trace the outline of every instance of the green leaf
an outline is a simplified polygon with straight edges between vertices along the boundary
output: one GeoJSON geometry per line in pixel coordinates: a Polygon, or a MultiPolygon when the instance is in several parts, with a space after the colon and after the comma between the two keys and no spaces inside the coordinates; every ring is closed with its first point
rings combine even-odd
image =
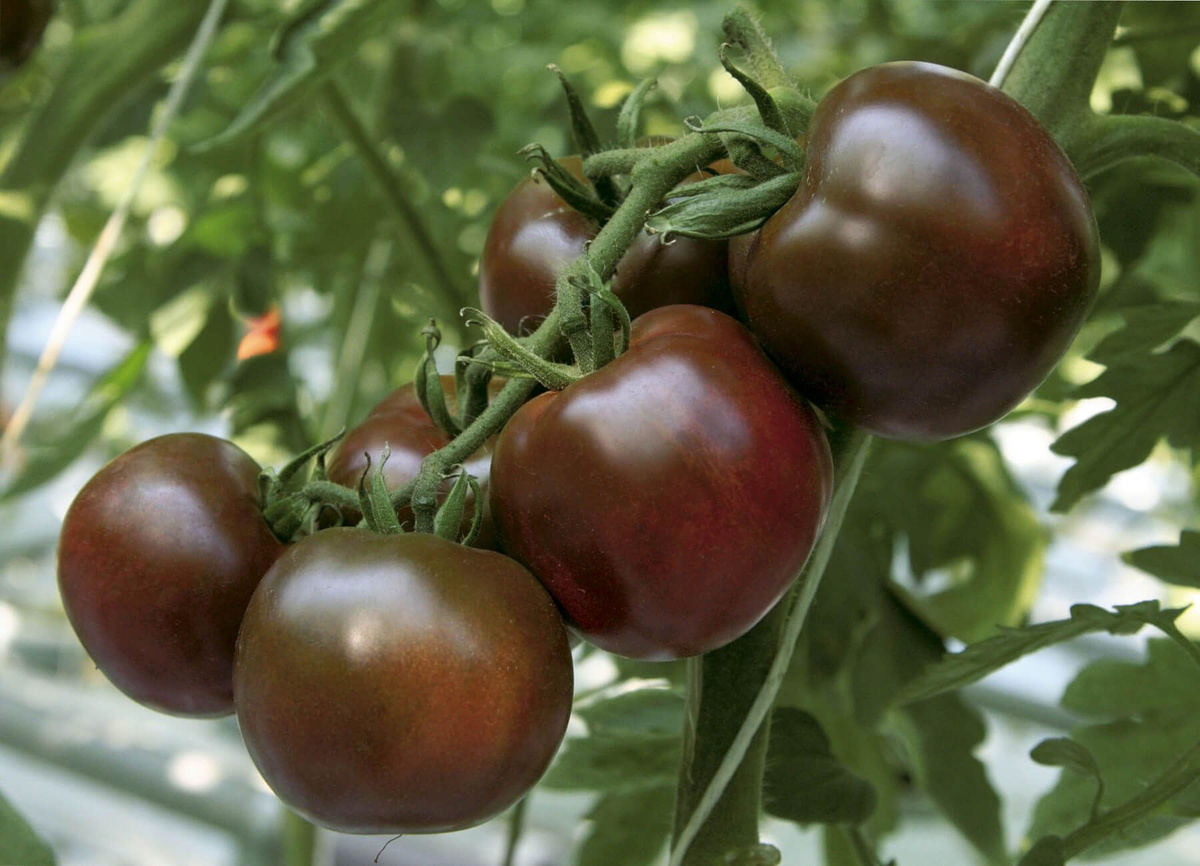
{"type": "Polygon", "coordinates": [[[588,724],[589,736],[569,740],[543,780],[545,787],[561,790],[590,790],[621,794],[657,787],[674,787],[680,759],[682,718],[684,702],[681,696],[661,682],[632,681],[603,692],[587,700],[578,710],[578,715],[588,724]]]}
{"type": "Polygon", "coordinates": [[[1144,462],[1160,439],[1166,439],[1174,448],[1194,450],[1200,439],[1200,346],[1188,339],[1175,344],[1166,352],[1141,356],[1111,368],[1076,392],[1079,397],[1112,397],[1117,406],[1092,418],[1063,434],[1051,447],[1057,454],[1076,458],[1076,462],[1061,479],[1052,511],[1067,512],[1085,495],[1104,486],[1113,475],[1144,462]]]}
{"type": "Polygon", "coordinates": [[[591,825],[579,849],[577,866],[611,866],[616,863],[625,866],[652,866],[668,841],[672,823],[672,807],[675,792],[673,784],[656,786],[634,791],[608,794],[600,798],[586,816],[591,825]]]}
{"type": "Polygon", "coordinates": [[[76,459],[96,440],[111,411],[126,398],[140,380],[151,349],[150,343],[141,343],[95,384],[81,406],[71,411],[71,422],[64,424],[62,420],[40,423],[26,435],[25,441],[32,443],[28,448],[22,467],[0,496],[1,501],[29,491],[51,480],[76,459]]]}
{"type": "Polygon", "coordinates": [[[1000,817],[1000,800],[988,779],[984,765],[975,757],[974,751],[985,739],[986,729],[981,717],[956,695],[944,695],[938,698],[908,707],[892,715],[892,721],[904,742],[918,782],[964,837],[992,863],[1007,863],[1000,817]]]}
{"type": "Polygon", "coordinates": [[[1047,766],[1056,766],[1072,769],[1095,780],[1096,784],[1096,793],[1093,800],[1090,818],[1094,820],[1098,814],[1104,791],[1104,782],[1099,766],[1090,751],[1080,744],[1068,738],[1053,738],[1041,741],[1030,753],[1030,757],[1037,763],[1047,766]]]}
{"type": "Polygon", "coordinates": [[[1182,332],[1200,315],[1200,302],[1159,302],[1141,306],[1124,308],[1119,311],[1124,319],[1124,326],[1107,336],[1088,353],[1089,359],[1106,366],[1114,366],[1123,363],[1136,362],[1145,355],[1162,347],[1182,332]]]}
{"type": "Polygon", "coordinates": [[[1185,529],[1180,536],[1179,546],[1158,546],[1145,548],[1125,553],[1122,557],[1126,562],[1171,584],[1189,587],[1200,588],[1200,532],[1185,529]]]}
{"type": "Polygon", "coordinates": [[[1047,836],[1038,840],[1019,862],[1019,866],[1065,866],[1066,860],[1062,839],[1056,836],[1047,836]]]}
{"type": "Polygon", "coordinates": [[[772,716],[764,791],[767,812],[773,816],[801,824],[818,823],[862,823],[870,817],[876,806],[876,793],[870,783],[847,769],[833,754],[828,739],[816,717],[797,709],[780,706],[772,716]]]}
{"type": "MultiPolygon", "coordinates": [[[[1078,675],[1065,692],[1061,705],[1073,713],[1097,720],[1072,731],[1071,738],[1092,755],[1106,784],[1100,806],[1108,810],[1142,794],[1200,740],[1200,690],[1196,686],[1198,672],[1193,659],[1171,640],[1151,640],[1145,665],[1107,660],[1092,663],[1078,675]]],[[[1063,771],[1056,786],[1041,799],[1036,808],[1030,838],[1056,834],[1064,837],[1089,822],[1096,788],[1092,779],[1073,771],[1063,771]]],[[[1167,835],[1200,814],[1200,785],[1192,785],[1158,808],[1108,838],[1093,850],[1098,854],[1144,845],[1167,835]]]]}
{"type": "Polygon", "coordinates": [[[295,103],[310,86],[324,79],[343,61],[353,56],[363,41],[385,29],[388,22],[395,18],[400,0],[315,0],[301,7],[283,27],[276,40],[274,53],[281,65],[271,78],[241,111],[225,131],[204,145],[210,147],[224,144],[248,132],[295,103]]]}
{"type": "Polygon", "coordinates": [[[1112,612],[1090,605],[1072,606],[1070,618],[1043,623],[1019,629],[1004,629],[1000,634],[969,646],[959,653],[948,655],[905,686],[896,699],[898,704],[915,703],[972,684],[1022,657],[1054,644],[1066,641],[1090,632],[1105,631],[1115,635],[1132,635],[1144,626],[1171,627],[1184,609],[1161,609],[1159,602],[1151,600],[1132,605],[1116,606],[1112,612]]]}
{"type": "Polygon", "coordinates": [[[0,866],[55,866],[56,858],[50,847],[39,837],[21,814],[0,794],[0,866]]]}

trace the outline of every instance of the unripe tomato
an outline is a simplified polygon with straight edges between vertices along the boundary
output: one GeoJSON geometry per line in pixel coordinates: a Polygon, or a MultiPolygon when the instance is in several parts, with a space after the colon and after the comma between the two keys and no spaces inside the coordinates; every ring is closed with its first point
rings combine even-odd
{"type": "Polygon", "coordinates": [[[257,481],[260,469],[250,457],[232,443],[204,434],[171,434],[144,442],[113,460],[84,486],[67,512],[58,544],[58,578],[65,611],[79,638],[101,671],[129,697],[157,710],[186,716],[220,716],[233,710],[232,672],[234,647],[242,616],[257,584],[283,549],[260,514],[257,481]]]}
{"type": "Polygon", "coordinates": [[[882,436],[916,440],[954,437],[997,421],[1035,388],[1059,361],[1086,316],[1099,280],[1098,238],[1086,191],[1064,154],[1031,114],[1006,94],[964,73],[931,64],[903,62],[866,69],[842,81],[820,103],[809,128],[807,160],[800,189],[755,237],[737,242],[731,254],[734,288],[748,324],[801,392],[831,412],[882,436]]]}
{"type": "Polygon", "coordinates": [[[307,537],[289,549],[268,573],[249,606],[239,639],[234,680],[238,719],[247,748],[267,782],[284,802],[321,826],[354,833],[420,833],[449,831],[478,824],[513,804],[540,778],[560,743],[571,711],[573,672],[565,627],[548,594],[522,566],[498,553],[470,549],[426,534],[380,535],[359,529],[335,528],[307,537]]]}
{"type": "Polygon", "coordinates": [[[815,416],[765,356],[747,330],[723,313],[696,306],[670,306],[651,311],[634,322],[630,349],[608,365],[562,390],[537,396],[519,410],[500,435],[493,460],[491,505],[503,549],[528,566],[550,591],[573,626],[590,642],[614,653],[644,659],[675,659],[715,649],[746,632],[779,600],[806,561],[824,518],[831,493],[832,467],[828,444],[815,416]]]}
{"type": "MultiPolygon", "coordinates": [[[[349,431],[328,455],[326,470],[329,480],[355,489],[368,465],[368,454],[372,465],[376,467],[385,443],[390,448],[390,455],[382,471],[389,490],[402,486],[418,474],[423,459],[429,454],[449,444],[451,438],[433,422],[420,404],[413,385],[409,383],[395,390],[377,405],[359,425],[349,431]]],[[[485,512],[480,532],[473,546],[487,548],[495,547],[495,533],[487,509],[487,489],[490,476],[491,446],[490,442],[474,454],[464,464],[468,472],[476,477],[483,495],[485,512]]],[[[454,376],[441,376],[442,385],[450,406],[455,402],[456,386],[454,376]]],[[[474,512],[474,496],[469,494],[467,506],[464,510],[462,532],[469,532],[474,512]]],[[[400,521],[410,528],[413,521],[412,509],[406,506],[398,511],[400,521]]],[[[355,512],[343,516],[347,523],[356,523],[361,515],[355,512]]],[[[442,488],[443,495],[449,491],[453,482],[447,481],[442,488]]]]}
{"type": "MultiPolygon", "coordinates": [[[[571,208],[541,177],[529,177],[519,183],[501,205],[490,226],[480,264],[480,293],[482,310],[515,334],[518,328],[548,314],[553,307],[556,278],[578,256],[600,228],[595,222],[571,208]]],[[[633,317],[660,306],[686,303],[699,304],[727,311],[734,309],[727,277],[727,242],[679,238],[665,244],[661,237],[642,231],[618,264],[612,287],[633,317]]],[[[572,155],[559,162],[580,180],[584,180],[581,158],[572,155]]],[[[737,170],[726,160],[713,167],[723,174],[737,170]]],[[[706,176],[698,173],[688,181],[706,176]]]]}

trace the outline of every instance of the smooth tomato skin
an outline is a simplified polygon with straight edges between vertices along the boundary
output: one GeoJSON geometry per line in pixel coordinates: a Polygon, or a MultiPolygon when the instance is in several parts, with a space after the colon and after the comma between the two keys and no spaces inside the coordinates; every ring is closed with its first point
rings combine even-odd
{"type": "Polygon", "coordinates": [[[779,600],[805,562],[824,519],[831,492],[833,471],[828,445],[815,415],[763,354],[746,328],[720,312],[697,306],[670,306],[651,311],[634,322],[631,349],[608,365],[561,391],[541,394],[520,409],[501,433],[493,459],[492,508],[503,549],[530,568],[549,590],[572,625],[590,642],[622,656],[662,660],[691,656],[722,646],[747,631],[779,600]]]}
{"type": "Polygon", "coordinates": [[[965,73],[926,63],[901,62],[869,68],[842,81],[821,101],[811,123],[803,181],[795,196],[756,234],[734,244],[732,278],[745,320],[802,393],[835,414],[881,436],[913,440],[942,440],[986,426],[1006,414],[1048,375],[1080,328],[1095,294],[1100,272],[1097,230],[1085,190],[1067,158],[1033,116],[1010,97],[965,73]]]}
{"type": "Polygon", "coordinates": [[[522,566],[498,553],[470,549],[427,534],[382,535],[344,527],[321,531],[292,546],[264,578],[248,609],[238,643],[234,681],[239,725],[251,757],[279,798],[311,820],[328,828],[351,833],[428,833],[460,829],[480,823],[514,803],[540,778],[561,742],[571,710],[573,671],[566,630],[550,596],[522,566]]]}
{"type": "MultiPolygon", "coordinates": [[[[575,259],[599,230],[596,223],[573,209],[539,176],[523,179],[501,205],[490,226],[480,264],[480,293],[482,310],[514,334],[548,314],[553,306],[556,278],[575,259]]],[[[679,238],[665,244],[660,237],[642,231],[617,266],[613,287],[633,318],[662,305],[692,303],[729,311],[734,309],[727,275],[727,242],[679,238]]],[[[559,161],[579,179],[584,180],[581,159],[575,155],[559,161]]],[[[737,170],[724,160],[713,169],[722,173],[737,170]]],[[[698,173],[690,181],[706,176],[698,173]]]]}
{"type": "MultiPolygon", "coordinates": [[[[329,480],[355,489],[368,465],[368,453],[372,466],[376,466],[386,443],[391,451],[382,471],[389,490],[399,487],[416,477],[425,456],[451,443],[451,438],[429,418],[417,398],[413,385],[409,383],[395,390],[381,401],[359,425],[349,431],[327,456],[326,470],[329,480]]],[[[486,506],[491,460],[490,442],[469,458],[464,465],[479,483],[485,510],[480,533],[473,546],[483,548],[495,548],[495,532],[486,506]]],[[[469,531],[474,512],[474,497],[469,494],[461,530],[464,535],[469,531]]],[[[441,376],[442,383],[448,402],[453,406],[456,393],[454,376],[441,376]]],[[[412,509],[406,506],[397,512],[402,524],[411,529],[413,521],[412,509]]],[[[347,524],[357,523],[361,516],[358,512],[342,515],[347,524]]],[[[447,480],[442,489],[443,496],[453,483],[447,480]]]]}
{"type": "Polygon", "coordinates": [[[58,546],[58,581],[66,613],[80,640],[101,671],[126,695],[147,706],[170,714],[199,717],[223,716],[233,711],[232,675],[234,648],[242,616],[259,581],[284,548],[261,517],[258,500],[258,465],[233,443],[207,435],[187,433],[162,436],[133,447],[100,470],[82,489],[66,514],[58,546]]]}

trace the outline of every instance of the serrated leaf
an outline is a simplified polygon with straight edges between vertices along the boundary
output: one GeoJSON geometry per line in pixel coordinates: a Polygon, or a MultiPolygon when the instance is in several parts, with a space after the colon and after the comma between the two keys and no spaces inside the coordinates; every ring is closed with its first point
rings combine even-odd
{"type": "Polygon", "coordinates": [[[1200,439],[1200,345],[1185,339],[1173,345],[1167,352],[1142,356],[1123,364],[1110,367],[1096,379],[1077,390],[1078,397],[1110,397],[1116,401],[1117,407],[1093,417],[1062,435],[1051,447],[1055,453],[1076,458],[1076,462],[1062,477],[1052,511],[1066,512],[1086,494],[1102,487],[1117,473],[1142,463],[1160,440],[1165,438],[1173,447],[1194,451],[1200,439]]]}
{"type": "Polygon", "coordinates": [[[1063,847],[1062,839],[1056,836],[1048,836],[1040,839],[1035,843],[1020,861],[1018,866],[1065,866],[1066,860],[1065,851],[1063,847]]]}
{"type": "Polygon", "coordinates": [[[340,62],[354,55],[361,43],[381,30],[400,5],[400,0],[318,0],[303,5],[282,28],[275,44],[275,54],[280,63],[279,68],[253,99],[244,107],[226,130],[204,145],[210,147],[224,144],[248,132],[290,106],[312,85],[326,78],[340,62]]]}
{"type": "Polygon", "coordinates": [[[1131,565],[1156,576],[1162,580],[1175,585],[1200,588],[1200,532],[1185,529],[1180,536],[1180,543],[1176,546],[1154,546],[1125,553],[1122,558],[1131,565]]]}
{"type": "Polygon", "coordinates": [[[51,433],[40,424],[26,435],[25,442],[36,443],[28,446],[21,469],[0,495],[0,501],[29,491],[49,481],[81,455],[98,436],[111,411],[120,404],[139,382],[151,351],[150,343],[142,343],[95,384],[81,406],[74,410],[69,424],[55,423],[60,428],[51,433]]]}
{"type": "Polygon", "coordinates": [[[1146,354],[1158,349],[1185,330],[1200,314],[1200,302],[1160,302],[1141,306],[1124,308],[1119,311],[1124,319],[1124,326],[1107,336],[1088,353],[1089,359],[1106,366],[1112,366],[1137,360],[1146,354]]]}
{"type": "Polygon", "coordinates": [[[0,866],[55,866],[56,858],[49,845],[40,838],[22,815],[10,804],[6,798],[0,795],[0,866]]]}
{"type": "Polygon", "coordinates": [[[1095,631],[1126,635],[1135,633],[1147,625],[1170,626],[1183,611],[1179,609],[1162,610],[1158,602],[1153,600],[1125,606],[1117,606],[1112,612],[1090,605],[1072,606],[1070,618],[1038,624],[1019,629],[1004,629],[1000,634],[969,646],[959,653],[946,656],[904,687],[896,698],[897,704],[915,703],[972,684],[1024,656],[1049,646],[1095,631]]]}
{"type": "Polygon", "coordinates": [[[674,787],[679,767],[684,700],[662,682],[635,681],[621,684],[589,699],[576,712],[588,725],[588,736],[569,740],[543,780],[545,787],[562,790],[592,790],[610,793],[625,793],[657,787],[674,787]]]}
{"type": "Polygon", "coordinates": [[[789,707],[777,708],[772,717],[764,787],[765,809],[771,815],[800,824],[821,823],[862,823],[870,817],[876,806],[877,796],[871,784],[842,765],[833,754],[829,740],[817,719],[808,713],[789,707]]]}
{"type": "MultiPolygon", "coordinates": [[[[1197,670],[1194,660],[1174,642],[1160,639],[1149,642],[1147,661],[1141,664],[1105,660],[1092,663],[1068,686],[1062,701],[1064,708],[1078,715],[1096,718],[1096,723],[1075,728],[1070,737],[1091,753],[1106,784],[1101,806],[1108,810],[1142,794],[1200,740],[1200,690],[1195,689],[1197,670]]],[[[1038,802],[1029,836],[1036,838],[1047,835],[1065,836],[1090,821],[1095,784],[1088,778],[1072,771],[1062,773],[1056,786],[1038,802]]],[[[1168,834],[1190,820],[1200,816],[1200,785],[1193,784],[1092,850],[1097,854],[1145,845],[1168,834]]]]}
{"type": "Polygon", "coordinates": [[[674,785],[661,785],[640,790],[605,795],[599,799],[586,816],[591,826],[580,846],[577,860],[578,866],[611,866],[616,863],[625,866],[651,866],[666,845],[672,826],[672,808],[675,792],[674,785]]]}
{"type": "Polygon", "coordinates": [[[1007,863],[1000,817],[1000,800],[989,780],[984,766],[973,754],[986,737],[986,728],[980,716],[956,695],[944,695],[935,699],[908,707],[892,716],[896,728],[905,742],[919,784],[966,839],[992,863],[1007,863]]]}

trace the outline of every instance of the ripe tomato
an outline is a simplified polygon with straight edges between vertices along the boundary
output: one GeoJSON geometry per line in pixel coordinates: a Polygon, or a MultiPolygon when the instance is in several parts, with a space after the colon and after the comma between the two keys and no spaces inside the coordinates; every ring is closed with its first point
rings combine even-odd
{"type": "Polygon", "coordinates": [[[906,439],[940,439],[960,435],[996,421],[1034,389],[1058,362],[1086,316],[1099,279],[1098,235],[1086,192],[1064,154],[1032,115],[1005,94],[964,73],[929,64],[904,62],[866,69],[842,81],[820,103],[810,126],[804,180],[793,198],[751,239],[740,241],[731,253],[735,291],[748,323],[796,386],[816,403],[878,435],[906,439]]]}
{"type": "Polygon", "coordinates": [[[263,580],[248,609],[238,642],[234,680],[238,719],[247,748],[268,783],[285,803],[320,825],[349,833],[425,833],[466,828],[497,814],[520,798],[541,776],[561,742],[571,710],[573,671],[565,628],[549,596],[523,567],[498,553],[470,549],[426,534],[380,535],[359,529],[333,528],[304,539],[286,551],[263,580]]]}
{"type": "MultiPolygon", "coordinates": [[[[480,264],[480,293],[482,310],[515,334],[522,323],[546,316],[553,306],[556,278],[583,250],[599,229],[595,222],[571,208],[540,176],[521,181],[499,208],[490,226],[480,264]]],[[[727,274],[727,242],[679,238],[665,244],[661,238],[642,231],[619,263],[612,287],[634,318],[653,308],[671,304],[694,303],[728,311],[733,309],[727,274]]],[[[579,179],[584,180],[581,158],[572,155],[559,161],[579,179]]],[[[713,167],[724,174],[737,170],[726,160],[713,167]]],[[[699,173],[689,180],[702,179],[705,175],[699,173]]]]}
{"type": "Polygon", "coordinates": [[[670,306],[651,311],[634,322],[631,349],[608,365],[559,392],[540,395],[521,408],[499,436],[493,461],[491,505],[503,549],[528,566],[550,591],[570,621],[586,639],[613,653],[644,659],[680,658],[714,649],[746,632],[776,603],[803,565],[821,527],[831,494],[832,468],[827,442],[815,416],[762,353],[747,330],[723,313],[696,306],[670,306]]]}
{"type": "MultiPolygon", "coordinates": [[[[329,479],[345,486],[355,488],[368,464],[368,453],[373,466],[377,464],[385,443],[390,447],[390,455],[383,471],[388,489],[400,487],[418,474],[422,460],[429,454],[449,444],[451,438],[431,420],[422,407],[411,383],[394,391],[376,406],[363,422],[348,432],[329,454],[326,467],[329,479]]],[[[475,453],[465,464],[466,470],[476,477],[484,497],[484,521],[474,546],[484,548],[495,547],[495,533],[487,509],[487,490],[491,460],[491,444],[475,453]]],[[[469,495],[463,518],[462,533],[469,531],[474,512],[474,497],[469,495]]],[[[442,384],[449,403],[453,404],[456,392],[454,376],[442,376],[442,384]]],[[[397,512],[402,523],[410,527],[414,516],[407,506],[397,512]]],[[[361,515],[356,512],[344,516],[347,523],[357,522],[361,515]]],[[[448,492],[452,484],[447,481],[442,492],[448,492]]]]}
{"type": "Polygon", "coordinates": [[[171,434],[144,442],[110,462],[82,488],[66,515],[58,546],[58,579],[66,613],[85,648],[108,679],[136,701],[165,712],[190,716],[220,716],[233,711],[232,671],[235,641],[244,611],[257,584],[283,548],[260,515],[257,484],[259,466],[236,445],[209,435],[171,434]]]}

